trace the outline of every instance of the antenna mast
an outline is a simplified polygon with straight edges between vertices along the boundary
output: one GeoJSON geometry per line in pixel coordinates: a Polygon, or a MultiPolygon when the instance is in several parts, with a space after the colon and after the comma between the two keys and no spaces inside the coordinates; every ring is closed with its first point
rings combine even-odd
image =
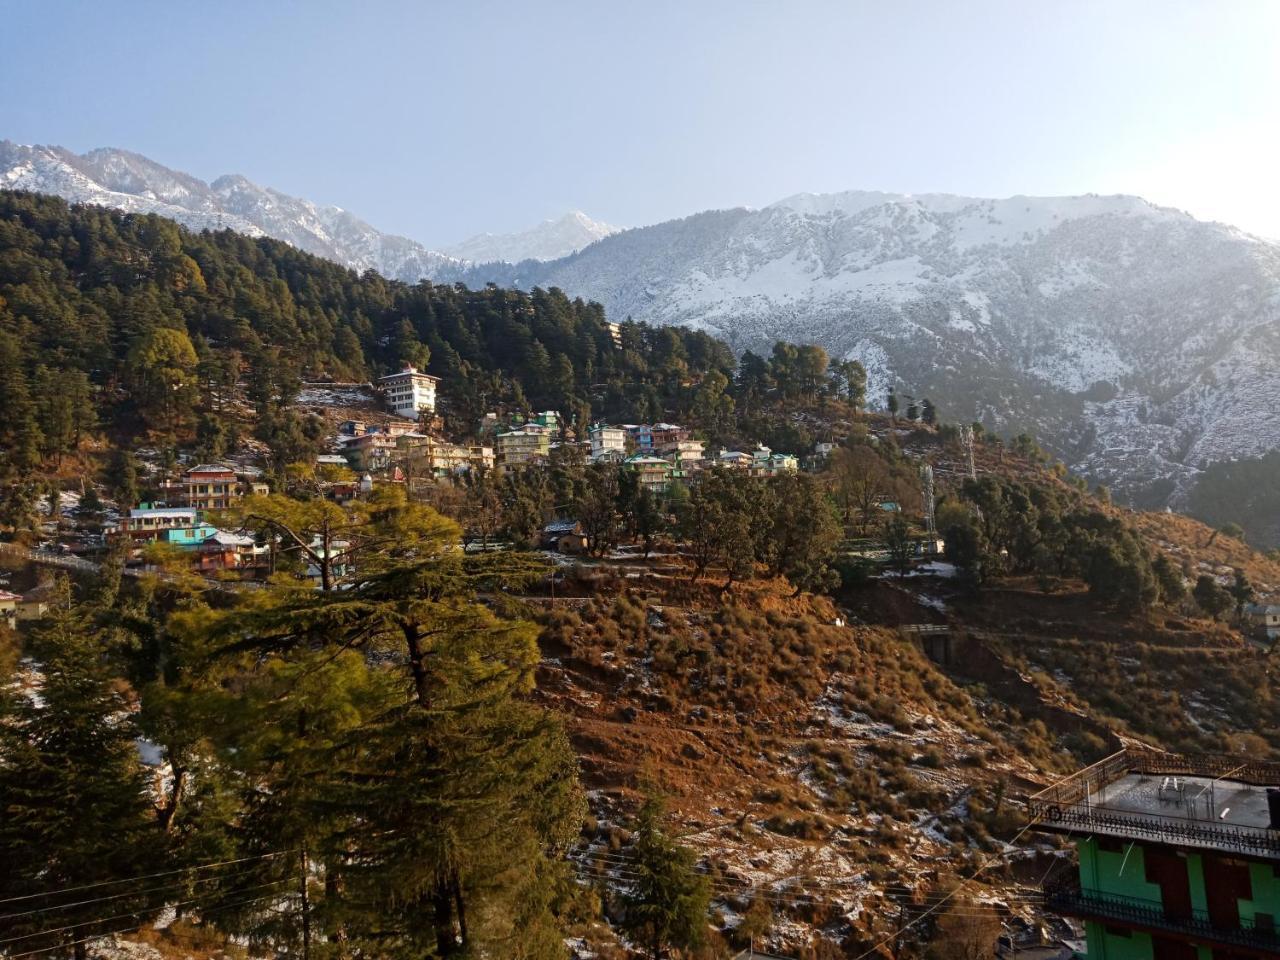
{"type": "Polygon", "coordinates": [[[969,479],[976,480],[976,471],[974,453],[974,432],[971,424],[961,424],[960,429],[960,440],[965,452],[967,470],[969,479]]]}
{"type": "Polygon", "coordinates": [[[934,478],[932,465],[924,464],[920,470],[922,482],[922,495],[925,521],[927,532],[931,537],[936,534],[935,513],[934,478]]]}

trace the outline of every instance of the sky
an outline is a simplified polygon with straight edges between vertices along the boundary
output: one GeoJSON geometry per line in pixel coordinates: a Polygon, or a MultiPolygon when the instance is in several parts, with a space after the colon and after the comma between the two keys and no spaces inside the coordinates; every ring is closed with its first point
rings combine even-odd
{"type": "Polygon", "coordinates": [[[123,147],[206,180],[231,172],[290,194],[346,208],[378,227],[439,247],[476,233],[514,231],[574,209],[619,226],[638,226],[717,207],[761,206],[795,193],[867,189],[990,196],[1128,193],[1280,239],[1280,3],[1267,0],[833,2],[740,0],[356,2],[83,2],[0,0],[0,138],[71,148],[123,147]]]}

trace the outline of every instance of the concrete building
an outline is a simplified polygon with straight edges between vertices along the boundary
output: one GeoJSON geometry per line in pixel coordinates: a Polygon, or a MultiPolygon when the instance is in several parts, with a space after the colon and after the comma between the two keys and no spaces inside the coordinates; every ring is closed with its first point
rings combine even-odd
{"type": "Polygon", "coordinates": [[[696,465],[702,462],[705,458],[705,441],[688,438],[683,438],[678,440],[668,442],[656,448],[656,453],[664,458],[685,466],[696,465]]]}
{"type": "Polygon", "coordinates": [[[755,458],[749,453],[721,448],[716,457],[716,464],[725,467],[748,470],[752,467],[755,458]]]}
{"type": "Polygon", "coordinates": [[[550,451],[550,433],[540,431],[518,430],[498,434],[495,439],[495,451],[497,464],[508,467],[522,466],[545,461],[550,451]]]}
{"type": "MultiPolygon", "coordinates": [[[[165,539],[168,532],[193,531],[201,526],[198,510],[193,507],[152,507],[145,505],[130,509],[126,515],[122,516],[115,527],[107,528],[106,533],[108,537],[119,537],[141,543],[165,539]]],[[[208,530],[212,531],[212,525],[204,525],[208,530]]],[[[192,537],[194,543],[196,536],[193,532],[192,537]]]]}
{"type": "Polygon", "coordinates": [[[418,371],[411,365],[407,365],[402,371],[380,378],[377,383],[388,409],[399,416],[416,419],[424,412],[433,413],[436,405],[436,388],[439,378],[418,371]]]}
{"type": "Polygon", "coordinates": [[[670,482],[672,471],[672,465],[669,461],[656,457],[639,454],[627,458],[624,462],[626,467],[638,473],[640,486],[656,494],[665,493],[670,482]]]}
{"type": "Polygon", "coordinates": [[[753,452],[750,470],[753,476],[766,477],[775,477],[785,473],[798,471],[799,467],[798,459],[792,454],[773,453],[768,447],[760,446],[753,452]]]}
{"type": "Polygon", "coordinates": [[[647,424],[627,424],[622,427],[626,432],[631,447],[638,453],[647,455],[652,454],[654,447],[653,427],[647,424]]]}
{"type": "Polygon", "coordinates": [[[397,459],[404,464],[409,474],[416,476],[444,476],[467,471],[476,468],[493,468],[495,461],[494,448],[486,446],[453,444],[435,437],[415,435],[405,435],[397,438],[397,459]]]}
{"type": "Polygon", "coordinates": [[[1036,829],[1068,836],[1075,844],[1079,863],[1045,884],[1045,908],[1085,922],[1088,960],[1233,960],[1280,955],[1276,921],[1280,913],[1280,766],[1240,756],[1184,756],[1130,747],[1057,783],[1026,801],[1031,823],[1036,829]]]}
{"type": "Polygon", "coordinates": [[[183,502],[186,506],[200,510],[226,510],[241,494],[239,479],[234,468],[221,464],[202,464],[192,468],[184,473],[182,478],[183,494],[183,502]]]}
{"type": "Polygon", "coordinates": [[[529,422],[529,425],[551,431],[553,435],[557,436],[562,432],[563,424],[562,419],[558,411],[544,411],[536,414],[529,422]]]}
{"type": "Polygon", "coordinates": [[[594,461],[615,458],[620,459],[625,457],[627,436],[624,428],[598,424],[589,428],[590,448],[590,458],[594,461]]]}
{"type": "Polygon", "coordinates": [[[652,448],[656,453],[687,438],[689,434],[688,430],[680,425],[662,422],[654,424],[649,428],[652,448]]]}
{"type": "Polygon", "coordinates": [[[196,568],[203,573],[218,573],[228,571],[236,571],[242,575],[259,572],[265,573],[269,562],[269,546],[259,545],[252,536],[221,530],[216,530],[196,547],[196,568]]]}
{"type": "Polygon", "coordinates": [[[1244,615],[1251,626],[1256,638],[1274,641],[1280,638],[1280,604],[1247,604],[1244,608],[1244,615]]]}
{"type": "Polygon", "coordinates": [[[355,437],[345,442],[342,448],[342,454],[346,457],[352,468],[358,471],[381,469],[388,467],[397,448],[398,439],[388,433],[374,432],[355,437]]]}

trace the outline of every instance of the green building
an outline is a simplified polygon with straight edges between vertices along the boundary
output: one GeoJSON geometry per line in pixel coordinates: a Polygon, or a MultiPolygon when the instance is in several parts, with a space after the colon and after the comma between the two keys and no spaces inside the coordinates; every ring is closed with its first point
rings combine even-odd
{"type": "Polygon", "coordinates": [[[1079,865],[1046,885],[1045,903],[1048,910],[1083,921],[1087,932],[1087,960],[1230,960],[1280,956],[1275,920],[1280,914],[1280,764],[1254,762],[1245,757],[1185,756],[1128,748],[1053,785],[1027,801],[1030,818],[1036,829],[1069,836],[1075,843],[1079,865]]]}

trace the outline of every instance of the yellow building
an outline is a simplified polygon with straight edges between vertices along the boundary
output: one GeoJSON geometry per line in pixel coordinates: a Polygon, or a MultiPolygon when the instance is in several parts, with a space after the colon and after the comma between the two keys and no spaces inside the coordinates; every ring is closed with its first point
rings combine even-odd
{"type": "Polygon", "coordinates": [[[527,465],[544,461],[550,454],[550,439],[549,433],[518,430],[499,434],[495,439],[495,451],[498,464],[507,467],[527,465]]]}

